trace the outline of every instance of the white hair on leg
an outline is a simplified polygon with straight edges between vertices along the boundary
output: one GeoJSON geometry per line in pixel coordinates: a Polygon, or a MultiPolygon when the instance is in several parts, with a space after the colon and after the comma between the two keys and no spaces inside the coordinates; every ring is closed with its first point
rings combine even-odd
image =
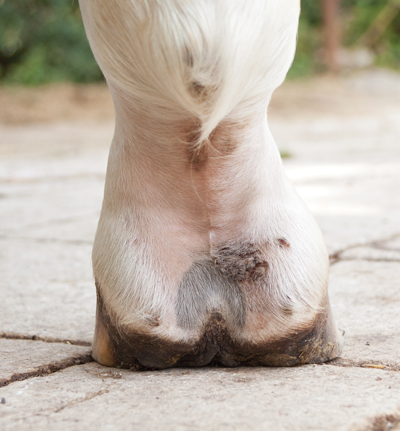
{"type": "Polygon", "coordinates": [[[248,117],[258,103],[262,103],[266,106],[272,93],[283,81],[293,59],[300,6],[297,0],[120,0],[116,3],[108,0],[79,0],[88,37],[95,56],[110,86],[137,104],[151,108],[153,116],[163,118],[179,113],[198,119],[200,127],[195,146],[200,147],[223,119],[231,117],[238,120],[248,117]]]}

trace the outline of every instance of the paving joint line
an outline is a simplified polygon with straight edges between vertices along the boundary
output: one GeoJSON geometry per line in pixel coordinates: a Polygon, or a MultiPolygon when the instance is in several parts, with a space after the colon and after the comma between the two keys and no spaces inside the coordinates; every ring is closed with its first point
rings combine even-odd
{"type": "MultiPolygon", "coordinates": [[[[389,251],[400,251],[397,249],[393,249],[385,248],[384,243],[398,239],[400,237],[400,233],[396,233],[384,239],[377,240],[373,240],[366,242],[361,242],[350,245],[342,249],[340,249],[333,253],[329,255],[330,264],[332,265],[344,260],[341,256],[345,252],[358,247],[370,247],[374,249],[383,249],[389,251]]],[[[366,259],[358,259],[361,260],[368,260],[366,259]]],[[[379,261],[381,260],[376,260],[379,261]]]]}
{"type": "Polygon", "coordinates": [[[21,334],[9,332],[0,332],[0,339],[28,340],[37,341],[48,343],[59,343],[64,344],[81,346],[90,347],[92,343],[87,341],[81,340],[76,340],[64,339],[52,337],[43,337],[36,335],[25,334],[21,334]]]}
{"type": "Polygon", "coordinates": [[[342,258],[334,262],[334,263],[348,261],[356,261],[356,260],[372,262],[400,262],[400,258],[377,258],[359,257],[361,258],[354,257],[351,257],[347,258],[342,258]]]}
{"type": "Polygon", "coordinates": [[[38,367],[31,371],[23,373],[14,373],[10,378],[6,379],[0,379],[0,388],[7,386],[12,383],[29,379],[37,377],[41,377],[53,374],[64,369],[74,366],[79,365],[85,364],[94,361],[90,353],[71,357],[60,361],[54,362],[49,364],[38,367]]]}

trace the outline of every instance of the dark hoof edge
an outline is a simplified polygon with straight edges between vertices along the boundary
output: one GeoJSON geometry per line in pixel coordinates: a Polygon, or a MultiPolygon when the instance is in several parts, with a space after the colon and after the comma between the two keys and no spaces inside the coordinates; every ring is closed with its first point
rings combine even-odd
{"type": "Polygon", "coordinates": [[[107,331],[109,338],[108,360],[104,361],[94,355],[94,359],[105,365],[135,370],[146,370],[163,369],[173,367],[197,367],[209,365],[220,365],[228,367],[247,366],[260,366],[287,367],[304,364],[316,364],[325,362],[335,359],[341,352],[341,342],[339,333],[336,329],[332,316],[329,304],[325,313],[319,314],[309,329],[295,332],[289,337],[263,345],[248,343],[240,343],[232,339],[229,334],[224,320],[219,312],[213,313],[204,328],[203,336],[194,343],[172,342],[152,335],[135,333],[125,331],[123,327],[116,329],[108,313],[98,291],[96,336],[107,331]]]}

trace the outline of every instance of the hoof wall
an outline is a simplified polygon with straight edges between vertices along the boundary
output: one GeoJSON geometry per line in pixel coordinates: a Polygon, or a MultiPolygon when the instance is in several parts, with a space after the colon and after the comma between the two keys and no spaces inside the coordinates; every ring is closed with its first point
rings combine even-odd
{"type": "Polygon", "coordinates": [[[183,366],[190,366],[195,367],[218,364],[229,367],[244,366],[259,366],[288,367],[296,365],[322,363],[335,359],[341,353],[343,341],[343,335],[337,330],[329,306],[326,312],[319,315],[309,329],[293,332],[291,336],[276,341],[259,344],[248,342],[239,342],[231,338],[223,318],[219,313],[213,313],[203,331],[203,335],[197,340],[185,343],[163,339],[154,335],[136,333],[120,328],[116,330],[100,299],[98,303],[96,328],[92,356],[99,364],[136,370],[145,369],[160,369],[183,366]]]}

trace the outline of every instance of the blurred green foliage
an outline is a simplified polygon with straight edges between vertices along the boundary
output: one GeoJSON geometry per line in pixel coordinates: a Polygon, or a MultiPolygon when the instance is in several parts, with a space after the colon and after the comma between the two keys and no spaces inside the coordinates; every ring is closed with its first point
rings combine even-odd
{"type": "MultiPolygon", "coordinates": [[[[37,85],[50,82],[68,81],[85,83],[102,80],[102,75],[96,64],[87,42],[82,23],[77,0],[0,0],[0,80],[9,84],[37,85]]],[[[343,45],[351,47],[359,45],[368,46],[376,55],[377,65],[400,68],[400,0],[341,0],[341,26],[343,45]],[[395,6],[388,12],[393,14],[389,21],[375,31],[367,32],[373,27],[380,13],[388,7],[390,1],[395,6]],[[366,33],[373,37],[361,38],[366,33]]],[[[302,0],[302,13],[300,21],[298,47],[296,57],[289,76],[294,77],[305,76],[323,70],[321,51],[323,46],[321,7],[322,0],[302,0]]]]}
{"type": "Polygon", "coordinates": [[[88,45],[84,31],[77,1],[69,0],[0,0],[0,78],[7,83],[15,83],[27,85],[37,85],[52,82],[68,81],[77,82],[92,82],[103,79],[88,45]]]}

